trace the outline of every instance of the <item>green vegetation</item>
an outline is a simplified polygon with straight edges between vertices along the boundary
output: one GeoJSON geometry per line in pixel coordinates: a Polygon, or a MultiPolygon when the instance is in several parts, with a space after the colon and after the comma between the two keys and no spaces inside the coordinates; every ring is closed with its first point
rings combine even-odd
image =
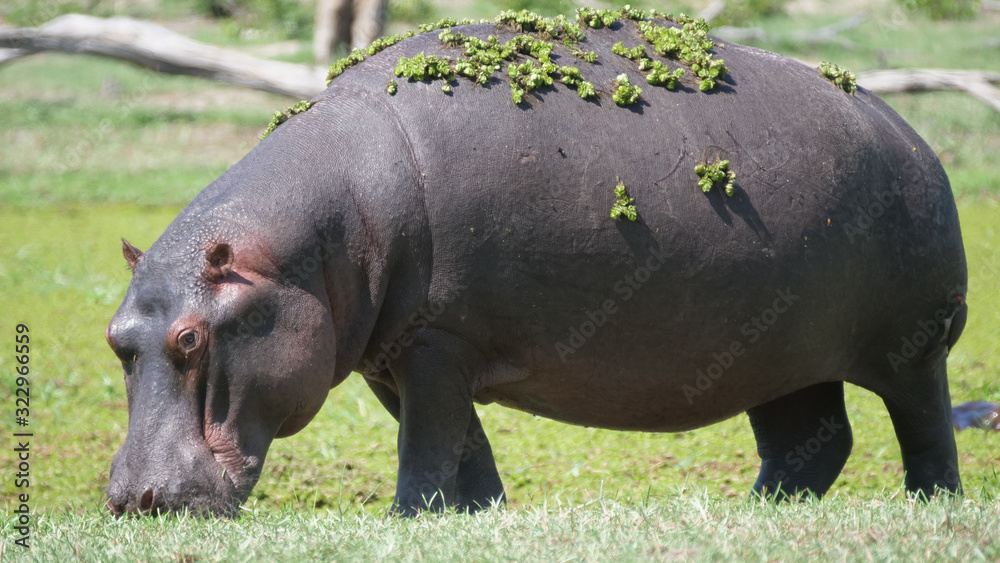
{"type": "Polygon", "coordinates": [[[729,169],[729,161],[717,159],[715,162],[706,165],[702,164],[696,165],[694,171],[700,178],[698,184],[704,193],[711,191],[712,187],[718,183],[725,181],[724,188],[724,193],[729,197],[733,197],[736,176],[735,172],[729,169]]]}
{"type": "Polygon", "coordinates": [[[613,191],[617,199],[613,204],[610,213],[610,217],[616,220],[623,215],[630,221],[636,221],[637,217],[637,211],[634,202],[634,198],[629,197],[626,192],[626,187],[620,180],[613,191]]]}
{"type": "Polygon", "coordinates": [[[661,26],[652,21],[642,21],[638,24],[643,36],[661,56],[683,61],[690,66],[692,73],[700,79],[699,89],[706,92],[714,88],[717,81],[725,76],[727,69],[722,59],[717,59],[709,52],[716,44],[707,34],[711,27],[703,20],[681,16],[674,21],[682,25],[678,28],[661,26]]]}
{"type": "MultiPolygon", "coordinates": [[[[438,79],[445,80],[442,91],[451,93],[450,84],[456,75],[465,77],[480,85],[485,85],[493,74],[501,68],[501,63],[508,61],[507,72],[510,82],[512,101],[516,104],[522,103],[526,94],[541,88],[552,85],[555,79],[577,90],[581,98],[597,97],[592,83],[585,81],[579,68],[570,66],[557,67],[551,60],[551,54],[555,47],[553,43],[537,39],[530,35],[517,35],[501,44],[496,36],[491,35],[485,40],[446,28],[437,36],[443,44],[453,47],[464,47],[463,55],[455,58],[426,55],[422,52],[410,57],[400,57],[394,72],[396,76],[404,76],[412,80],[428,81],[438,79]]],[[[514,22],[525,27],[548,25],[543,17],[528,13],[532,17],[519,20],[512,16],[504,21],[508,24],[514,22]]],[[[554,34],[562,33],[560,28],[551,30],[554,34]]]]}
{"type": "Polygon", "coordinates": [[[713,22],[714,25],[748,26],[765,18],[771,18],[784,14],[786,6],[791,0],[727,0],[725,8],[713,22]]]}
{"type": "Polygon", "coordinates": [[[313,103],[306,100],[303,100],[291,106],[285,110],[275,112],[270,123],[259,139],[263,140],[279,126],[293,116],[306,111],[312,107],[313,103]]]}
{"type": "Polygon", "coordinates": [[[314,20],[313,6],[294,0],[193,0],[197,10],[203,15],[211,17],[220,18],[227,33],[236,38],[255,33],[269,32],[273,34],[275,39],[311,39],[314,20]]]}
{"type": "Polygon", "coordinates": [[[374,41],[365,50],[357,49],[352,50],[350,54],[334,62],[329,69],[327,77],[326,85],[329,86],[335,78],[351,67],[387,48],[407,38],[414,36],[414,32],[410,31],[402,34],[396,34],[379,38],[374,41]]]}
{"type": "Polygon", "coordinates": [[[639,70],[643,71],[648,70],[652,71],[646,75],[647,82],[652,85],[659,85],[671,90],[676,88],[680,79],[685,73],[684,69],[677,69],[671,72],[668,67],[659,61],[653,61],[647,57],[645,45],[641,45],[631,48],[625,48],[622,42],[619,41],[613,45],[612,50],[613,53],[637,62],[639,70]]]}
{"type": "MultiPolygon", "coordinates": [[[[41,516],[32,553],[39,561],[111,560],[180,562],[193,561],[467,561],[676,561],[796,561],[808,558],[826,560],[924,561],[928,558],[959,561],[994,560],[1000,555],[997,501],[936,501],[928,505],[914,505],[883,495],[869,502],[845,497],[779,506],[721,499],[695,484],[678,485],[636,501],[624,501],[613,493],[595,494],[582,506],[569,505],[558,498],[548,498],[549,503],[512,510],[496,510],[473,516],[452,514],[404,520],[386,519],[377,514],[333,507],[317,510],[264,510],[254,505],[237,521],[183,517],[111,520],[90,506],[78,514],[54,513],[41,516]]],[[[5,538],[13,534],[8,518],[0,526],[5,538]]]]}
{"type": "Polygon", "coordinates": [[[979,13],[981,0],[896,0],[905,9],[912,12],[921,14],[934,20],[957,19],[961,20],[973,18],[979,13]]]}
{"type": "Polygon", "coordinates": [[[835,64],[823,61],[819,68],[822,75],[846,92],[853,95],[857,91],[856,75],[852,72],[835,64]]]}
{"type": "Polygon", "coordinates": [[[630,83],[627,75],[623,73],[617,76],[614,83],[613,100],[619,106],[627,106],[636,102],[639,98],[642,92],[641,88],[630,83]]]}
{"type": "Polygon", "coordinates": [[[561,76],[560,81],[570,87],[576,88],[580,97],[584,99],[593,98],[597,97],[593,84],[583,79],[581,72],[578,68],[570,66],[563,66],[558,68],[561,76]]]}

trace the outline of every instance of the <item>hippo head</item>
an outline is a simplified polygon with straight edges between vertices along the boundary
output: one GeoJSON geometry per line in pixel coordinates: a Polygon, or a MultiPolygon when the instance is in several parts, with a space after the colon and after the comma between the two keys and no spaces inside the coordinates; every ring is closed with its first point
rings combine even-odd
{"type": "Polygon", "coordinates": [[[261,245],[202,237],[172,242],[165,236],[145,254],[123,240],[123,253],[133,273],[127,295],[106,330],[107,341],[122,362],[128,403],[128,434],[111,463],[108,506],[114,514],[155,514],[186,509],[198,514],[235,515],[259,478],[266,452],[273,438],[292,435],[312,420],[333,384],[336,346],[329,306],[323,291],[286,282],[261,245]]]}

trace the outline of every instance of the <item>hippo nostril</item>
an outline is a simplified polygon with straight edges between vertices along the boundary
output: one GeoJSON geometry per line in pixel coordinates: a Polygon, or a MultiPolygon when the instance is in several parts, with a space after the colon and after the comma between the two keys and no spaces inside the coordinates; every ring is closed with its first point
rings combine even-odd
{"type": "Polygon", "coordinates": [[[143,494],[140,500],[139,508],[141,515],[149,515],[154,503],[154,494],[152,489],[147,489],[143,494]]]}
{"type": "Polygon", "coordinates": [[[109,499],[106,506],[112,514],[116,517],[121,517],[124,513],[124,506],[118,504],[113,500],[109,499]]]}

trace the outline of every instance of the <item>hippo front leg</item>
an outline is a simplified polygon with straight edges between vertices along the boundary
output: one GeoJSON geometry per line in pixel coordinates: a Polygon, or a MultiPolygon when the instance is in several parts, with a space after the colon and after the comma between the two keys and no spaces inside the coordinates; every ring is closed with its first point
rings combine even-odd
{"type": "MultiPolygon", "coordinates": [[[[475,512],[505,502],[505,492],[498,472],[489,441],[473,406],[471,410],[470,419],[456,478],[456,494],[455,505],[460,512],[475,512]]],[[[385,371],[376,379],[364,379],[380,402],[398,422],[400,418],[400,398],[395,390],[380,381],[391,376],[385,371]]]]}
{"type": "Polygon", "coordinates": [[[446,507],[475,511],[503,501],[504,492],[492,455],[492,451],[472,403],[472,385],[460,345],[446,337],[435,335],[432,342],[416,345],[390,366],[391,375],[398,389],[398,395],[383,384],[369,380],[369,384],[382,403],[400,422],[398,439],[399,469],[394,511],[403,515],[412,515],[421,510],[440,510],[446,507]]]}

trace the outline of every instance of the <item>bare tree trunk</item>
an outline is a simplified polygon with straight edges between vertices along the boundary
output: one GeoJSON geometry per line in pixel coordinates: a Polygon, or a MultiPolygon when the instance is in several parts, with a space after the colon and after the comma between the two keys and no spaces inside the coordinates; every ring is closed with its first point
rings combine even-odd
{"type": "Polygon", "coordinates": [[[354,8],[352,0],[317,0],[317,6],[313,44],[314,60],[319,64],[327,64],[337,45],[349,45],[351,41],[351,23],[354,18],[354,8]]]}
{"type": "Polygon", "coordinates": [[[354,19],[351,26],[351,47],[361,49],[365,48],[381,35],[385,18],[387,0],[354,0],[354,19]]]}
{"type": "Polygon", "coordinates": [[[317,8],[313,48],[315,62],[326,63],[338,46],[346,46],[356,50],[365,48],[381,35],[386,11],[386,0],[317,0],[317,8]]]}

